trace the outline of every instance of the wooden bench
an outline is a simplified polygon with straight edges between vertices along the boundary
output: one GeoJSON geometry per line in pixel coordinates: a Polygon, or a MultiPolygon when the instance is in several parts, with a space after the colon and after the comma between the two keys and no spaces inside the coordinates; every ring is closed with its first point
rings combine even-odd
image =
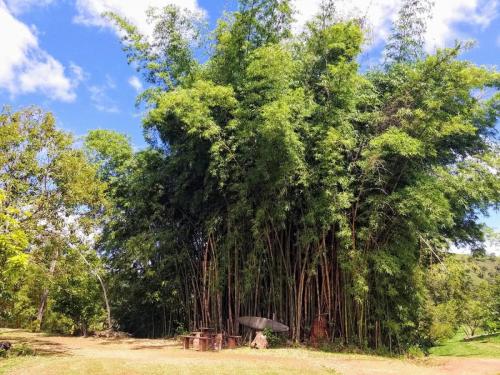
{"type": "Polygon", "coordinates": [[[228,336],[228,348],[231,349],[235,349],[239,344],[239,338],[240,340],[241,336],[228,336]]]}

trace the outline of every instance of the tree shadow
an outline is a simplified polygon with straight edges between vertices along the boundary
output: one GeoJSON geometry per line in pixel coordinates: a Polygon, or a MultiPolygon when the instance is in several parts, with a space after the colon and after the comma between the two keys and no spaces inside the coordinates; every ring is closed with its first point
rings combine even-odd
{"type": "Polygon", "coordinates": [[[145,344],[147,345],[141,345],[131,348],[131,350],[144,350],[153,349],[157,350],[164,349],[170,346],[166,345],[149,345],[145,344]]]}
{"type": "Polygon", "coordinates": [[[125,343],[129,344],[133,344],[141,341],[137,340],[136,340],[128,338],[99,338],[98,339],[103,341],[101,342],[99,342],[98,345],[104,345],[121,344],[125,343]]]}
{"type": "Polygon", "coordinates": [[[162,342],[158,340],[155,342],[154,340],[150,341],[146,339],[117,338],[99,338],[100,342],[96,344],[100,345],[104,345],[102,346],[117,344],[121,344],[138,345],[134,347],[133,346],[132,350],[146,349],[159,349],[163,348],[180,346],[181,344],[176,342],[172,340],[167,340],[169,341],[162,342]]]}
{"type": "Polygon", "coordinates": [[[479,335],[469,338],[465,338],[460,341],[464,342],[479,342],[486,343],[490,342],[491,339],[498,337],[500,337],[500,333],[493,333],[489,334],[485,334],[479,335]]]}
{"type": "Polygon", "coordinates": [[[23,347],[27,347],[33,350],[33,355],[38,356],[56,356],[71,355],[68,348],[61,344],[34,337],[27,337],[1,335],[1,341],[8,341],[12,343],[11,353],[19,353],[16,355],[30,355],[28,354],[19,354],[23,352],[23,347]]]}
{"type": "Polygon", "coordinates": [[[151,349],[162,349],[175,348],[179,348],[182,346],[180,342],[177,342],[173,340],[167,340],[169,341],[159,342],[140,342],[139,340],[140,345],[133,347],[132,350],[151,349]]]}

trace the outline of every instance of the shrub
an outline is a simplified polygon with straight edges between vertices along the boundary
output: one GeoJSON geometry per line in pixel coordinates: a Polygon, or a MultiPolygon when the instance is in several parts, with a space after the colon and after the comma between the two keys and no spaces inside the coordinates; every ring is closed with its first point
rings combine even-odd
{"type": "Polygon", "coordinates": [[[36,355],[36,351],[28,345],[24,343],[20,343],[22,344],[16,344],[12,346],[10,350],[0,350],[0,358],[14,357],[23,356],[32,356],[36,355]]]}
{"type": "Polygon", "coordinates": [[[179,336],[188,334],[189,332],[185,327],[183,323],[178,323],[177,328],[176,326],[175,332],[176,336],[179,336]]]}
{"type": "Polygon", "coordinates": [[[52,333],[56,333],[64,335],[69,335],[74,334],[76,327],[72,319],[63,314],[55,312],[49,312],[45,321],[43,325],[44,330],[52,333]]]}
{"type": "Polygon", "coordinates": [[[457,329],[452,323],[448,322],[442,322],[434,321],[430,328],[430,335],[433,342],[439,342],[451,338],[456,333],[457,329]]]}
{"type": "Polygon", "coordinates": [[[284,340],[282,336],[276,333],[275,333],[270,329],[267,328],[263,330],[263,334],[266,338],[268,343],[268,348],[273,348],[281,346],[284,344],[284,340]]]}
{"type": "Polygon", "coordinates": [[[406,354],[408,358],[415,359],[424,357],[425,355],[424,351],[418,346],[410,346],[408,349],[406,354]]]}
{"type": "Polygon", "coordinates": [[[13,346],[9,352],[10,357],[11,356],[32,356],[36,355],[36,351],[28,345],[24,343],[20,344],[18,344],[13,346]]]}

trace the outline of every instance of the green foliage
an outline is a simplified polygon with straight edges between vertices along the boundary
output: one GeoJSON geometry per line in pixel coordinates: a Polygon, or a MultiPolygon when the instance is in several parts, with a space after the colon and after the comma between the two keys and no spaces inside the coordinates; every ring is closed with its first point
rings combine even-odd
{"type": "Polygon", "coordinates": [[[389,62],[399,63],[404,62],[413,62],[422,58],[424,54],[424,50],[426,26],[428,20],[431,16],[431,10],[435,3],[431,0],[404,0],[399,11],[397,20],[394,25],[392,34],[386,47],[386,57],[389,62]]]}
{"type": "MultiPolygon", "coordinates": [[[[293,12],[288,1],[241,1],[238,11],[224,15],[215,30],[211,53],[205,63],[195,63],[190,34],[185,31],[190,15],[170,8],[156,14],[169,25],[154,34],[155,48],[125,22],[118,22],[128,36],[124,46],[146,76],[170,77],[161,81],[152,80],[154,95],[149,96],[151,107],[144,121],[149,148],[133,155],[124,170],[114,167],[116,189],[110,193],[114,205],[99,246],[109,261],[116,309],[121,326],[146,337],[173,334],[176,321],[187,327],[210,325],[232,332],[238,315],[276,315],[291,327],[290,336],[295,342],[305,339],[314,317],[323,312],[329,317],[329,336],[348,345],[400,352],[417,345],[421,350],[453,334],[463,322],[457,311],[476,292],[469,286],[470,276],[457,265],[445,258],[446,266],[437,265],[452,242],[479,248],[485,236],[476,216],[499,202],[498,147],[493,133],[498,113],[498,73],[459,59],[463,45],[427,56],[421,51],[428,2],[405,2],[388,48],[389,65],[362,73],[357,63],[364,39],[359,21],[338,21],[334,4],[326,2],[320,14],[294,39],[289,30],[293,12]],[[486,101],[475,93],[486,89],[493,93],[486,101]],[[162,58],[165,65],[150,63],[152,58],[162,58]],[[169,50],[175,44],[176,56],[169,50]]],[[[101,147],[100,158],[106,159],[106,150],[101,147]]]]}
{"type": "MultiPolygon", "coordinates": [[[[153,8],[148,11],[148,22],[153,26],[154,34],[150,40],[139,33],[137,28],[126,20],[115,14],[107,13],[106,16],[116,24],[124,33],[122,39],[124,50],[127,54],[128,62],[136,64],[139,70],[143,71],[147,81],[166,89],[170,89],[174,87],[191,73],[195,71],[197,66],[190,48],[195,43],[199,36],[201,26],[200,21],[200,15],[182,12],[176,7],[169,5],[160,9],[153,8]]],[[[140,97],[147,99],[155,94],[155,90],[149,90],[140,97]]]]}
{"type": "Polygon", "coordinates": [[[132,157],[133,152],[128,138],[124,135],[108,130],[91,130],[85,138],[85,150],[90,161],[99,168],[99,175],[101,179],[108,181],[119,174],[124,172],[128,162],[132,157]]]}
{"type": "Polygon", "coordinates": [[[27,344],[25,343],[21,343],[19,344],[15,344],[11,349],[9,352],[9,356],[32,356],[36,355],[36,351],[27,344]]]}
{"type": "MultiPolygon", "coordinates": [[[[95,276],[88,271],[88,265],[83,263],[79,255],[74,252],[68,253],[64,262],[65,272],[56,276],[58,280],[54,280],[53,301],[51,307],[52,312],[59,313],[62,317],[69,318],[72,323],[72,329],[65,333],[80,333],[86,336],[90,332],[97,328],[102,330],[102,323],[104,320],[104,312],[100,287],[96,281],[95,276]]],[[[68,328],[68,324],[63,322],[52,321],[57,324],[51,327],[52,330],[64,331],[68,328]]],[[[98,262],[97,258],[94,263],[98,262]]]]}
{"type": "Polygon", "coordinates": [[[423,350],[418,346],[410,346],[407,351],[407,357],[412,359],[421,358],[425,356],[425,354],[423,350]]]}
{"type": "Polygon", "coordinates": [[[36,351],[32,347],[25,343],[16,343],[9,349],[11,350],[0,350],[0,358],[18,357],[23,356],[33,356],[37,355],[36,351]]]}
{"type": "Polygon", "coordinates": [[[175,335],[178,336],[185,335],[189,334],[189,330],[181,323],[179,324],[178,324],[175,330],[175,335]]]}
{"type": "MultiPolygon", "coordinates": [[[[71,335],[81,333],[80,329],[80,325],[78,321],[75,323],[74,319],[70,317],[58,312],[52,310],[48,311],[44,321],[43,328],[46,331],[54,334],[65,335],[71,335]]],[[[36,331],[39,327],[32,327],[32,331],[36,331]]],[[[78,314],[77,313],[71,313],[71,315],[78,314]]]]}
{"type": "Polygon", "coordinates": [[[472,337],[481,329],[487,332],[493,333],[497,331],[499,311],[495,297],[496,279],[484,279],[480,277],[481,267],[481,261],[471,256],[465,258],[456,255],[447,257],[443,262],[432,266],[428,272],[427,285],[430,303],[428,308],[432,316],[432,324],[430,334],[433,342],[442,342],[453,337],[462,328],[467,337],[472,337]]]}
{"type": "Polygon", "coordinates": [[[27,247],[28,243],[28,239],[26,234],[16,217],[19,211],[11,207],[5,207],[5,203],[7,198],[4,192],[0,189],[0,271],[0,311],[4,311],[0,315],[0,319],[6,314],[9,301],[13,299],[12,291],[12,287],[18,283],[27,267],[29,256],[24,251],[27,247]]]}
{"type": "Polygon", "coordinates": [[[283,345],[285,340],[284,340],[283,336],[279,334],[274,332],[270,329],[267,328],[263,330],[263,334],[266,338],[268,345],[269,348],[274,348],[279,347],[283,345]]]}
{"type": "MultiPolygon", "coordinates": [[[[0,324],[18,327],[29,327],[38,331],[48,310],[50,314],[52,292],[56,287],[60,276],[64,274],[68,256],[75,247],[86,243],[99,225],[99,217],[105,204],[105,184],[98,179],[96,168],[88,162],[82,150],[74,148],[71,135],[57,129],[52,115],[35,108],[27,108],[13,113],[7,107],[0,115],[0,226],[0,324]]],[[[80,273],[88,274],[89,270],[80,267],[80,273]]]]}

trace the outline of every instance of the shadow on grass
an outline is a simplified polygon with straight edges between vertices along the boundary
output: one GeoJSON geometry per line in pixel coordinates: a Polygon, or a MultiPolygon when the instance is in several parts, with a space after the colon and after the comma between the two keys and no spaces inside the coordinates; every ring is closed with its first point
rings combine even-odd
{"type": "Polygon", "coordinates": [[[162,349],[177,348],[181,348],[182,346],[181,342],[178,342],[174,340],[170,340],[166,341],[162,342],[164,343],[158,342],[141,342],[142,345],[139,345],[133,348],[131,349],[133,350],[150,349],[162,349]]]}
{"type": "Polygon", "coordinates": [[[134,344],[142,342],[140,340],[136,340],[129,338],[98,338],[101,342],[98,343],[98,345],[103,345],[122,344],[134,344]]]}
{"type": "Polygon", "coordinates": [[[172,340],[162,342],[159,340],[152,340],[150,341],[146,339],[117,338],[101,338],[98,340],[103,340],[97,344],[102,346],[118,344],[138,345],[130,349],[134,350],[145,349],[159,349],[175,347],[180,347],[182,343],[178,343],[172,340]]]}
{"type": "MultiPolygon", "coordinates": [[[[70,355],[68,348],[61,344],[36,338],[37,337],[31,338],[26,337],[12,336],[2,335],[1,337],[2,341],[8,341],[12,343],[13,347],[11,350],[12,353],[16,352],[15,349],[20,348],[27,347],[33,350],[33,356],[55,356],[70,355]]],[[[28,356],[31,354],[16,354],[19,356],[28,356]]]]}
{"type": "Polygon", "coordinates": [[[485,334],[476,336],[469,338],[465,338],[462,340],[460,341],[465,342],[479,342],[486,343],[490,341],[490,339],[496,338],[500,338],[500,332],[496,333],[490,334],[485,334]]]}
{"type": "Polygon", "coordinates": [[[133,350],[146,350],[153,349],[157,350],[164,349],[171,347],[172,346],[166,345],[139,345],[141,346],[136,346],[130,349],[133,350]]]}
{"type": "Polygon", "coordinates": [[[390,359],[399,358],[403,355],[401,353],[391,352],[385,348],[377,350],[372,349],[368,348],[360,348],[356,346],[344,346],[333,343],[323,343],[317,347],[311,346],[302,347],[302,349],[314,352],[318,352],[334,354],[351,355],[359,355],[373,357],[381,357],[390,359]]]}

